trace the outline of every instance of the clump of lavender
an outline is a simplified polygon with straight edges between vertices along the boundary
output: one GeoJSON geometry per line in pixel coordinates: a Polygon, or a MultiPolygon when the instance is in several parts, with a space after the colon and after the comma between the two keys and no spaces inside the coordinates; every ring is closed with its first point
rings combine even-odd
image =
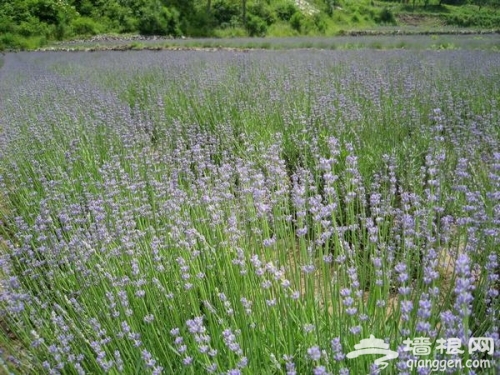
{"type": "Polygon", "coordinates": [[[390,366],[393,372],[410,373],[406,361],[414,357],[400,349],[404,339],[426,336],[434,347],[445,338],[459,338],[464,345],[470,337],[485,336],[499,346],[498,258],[500,210],[500,158],[497,125],[500,119],[496,73],[500,66],[499,56],[461,51],[413,54],[399,50],[378,54],[368,51],[288,52],[153,53],[135,54],[20,54],[7,56],[0,87],[0,191],[0,348],[0,366],[12,374],[158,373],[235,374],[275,372],[290,374],[339,374],[378,373],[371,357],[348,358],[347,354],[364,338],[375,335],[401,354],[390,366]]]}

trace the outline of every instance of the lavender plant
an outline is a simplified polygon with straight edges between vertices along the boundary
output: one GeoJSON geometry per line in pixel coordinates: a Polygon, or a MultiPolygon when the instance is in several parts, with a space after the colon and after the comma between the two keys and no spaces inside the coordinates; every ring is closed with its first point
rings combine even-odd
{"type": "MultiPolygon", "coordinates": [[[[1,366],[11,374],[302,374],[423,373],[408,366],[403,340],[425,336],[436,349],[441,339],[457,338],[465,348],[470,337],[488,337],[499,347],[499,316],[500,132],[500,55],[486,52],[321,51],[257,52],[164,52],[71,54],[50,53],[8,54],[2,69],[0,125],[1,246],[0,329],[1,366]],[[382,339],[400,354],[386,369],[376,369],[373,356],[346,358],[360,340],[372,335],[382,339]]],[[[464,354],[463,359],[491,359],[491,368],[480,370],[493,374],[499,372],[498,351],[490,356],[484,353],[464,354]]],[[[427,358],[454,358],[435,351],[427,358]]]]}

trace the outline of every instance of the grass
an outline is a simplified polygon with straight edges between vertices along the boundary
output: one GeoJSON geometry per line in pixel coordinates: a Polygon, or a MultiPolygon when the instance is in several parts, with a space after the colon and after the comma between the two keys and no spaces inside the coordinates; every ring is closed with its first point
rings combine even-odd
{"type": "Polygon", "coordinates": [[[394,35],[398,33],[398,29],[388,29],[385,31],[391,35],[378,35],[362,34],[358,36],[320,37],[270,38],[242,38],[220,39],[215,38],[176,40],[126,41],[118,42],[87,42],[59,43],[48,47],[43,50],[69,50],[73,51],[92,50],[127,50],[132,49],[137,50],[150,49],[154,50],[163,49],[261,49],[281,50],[306,48],[315,49],[381,49],[385,50],[396,49],[423,50],[433,50],[442,49],[442,46],[451,46],[455,49],[472,50],[491,50],[495,51],[500,48],[500,44],[495,34],[449,35],[443,29],[443,34],[438,33],[423,35],[394,35]]]}
{"type": "MultiPolygon", "coordinates": [[[[7,211],[0,214],[2,236],[6,246],[1,262],[4,276],[0,302],[2,317],[2,366],[12,374],[147,373],[204,374],[217,367],[216,373],[277,374],[296,369],[297,373],[363,374],[373,371],[373,355],[349,359],[344,356],[371,334],[386,341],[400,356],[380,373],[397,374],[407,361],[403,340],[422,336],[430,338],[433,359],[438,359],[437,339],[460,338],[465,349],[470,337],[493,336],[498,325],[498,200],[500,93],[500,61],[498,53],[485,51],[292,51],[149,52],[41,53],[7,55],[17,61],[1,83],[1,124],[7,124],[1,137],[0,182],[7,211]]],[[[493,367],[481,373],[496,374],[495,357],[465,352],[461,359],[489,359],[493,367]]]]}
{"type": "Polygon", "coordinates": [[[500,23],[500,12],[493,7],[482,7],[480,10],[477,5],[467,4],[457,6],[453,5],[445,4],[440,5],[436,4],[430,4],[426,7],[421,5],[413,6],[413,4],[393,3],[378,2],[379,7],[383,4],[389,4],[390,8],[399,20],[401,24],[409,23],[411,25],[420,24],[437,25],[441,24],[458,27],[485,28],[496,28],[500,23]]]}

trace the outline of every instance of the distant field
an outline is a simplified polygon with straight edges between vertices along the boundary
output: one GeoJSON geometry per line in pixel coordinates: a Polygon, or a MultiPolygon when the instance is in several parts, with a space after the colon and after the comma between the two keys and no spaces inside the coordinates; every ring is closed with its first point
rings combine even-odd
{"type": "MultiPolygon", "coordinates": [[[[5,54],[0,72],[0,366],[6,374],[344,374],[428,374],[432,369],[414,365],[422,357],[439,363],[438,373],[464,374],[464,369],[443,366],[443,359],[458,359],[473,366],[474,373],[499,374],[499,353],[500,141],[500,56],[496,36],[479,36],[432,36],[275,40],[251,40],[247,43],[269,43],[270,48],[321,48],[325,50],[229,51],[22,52],[5,54]],[[360,342],[372,336],[388,347],[377,355],[357,355],[360,342]],[[473,338],[486,338],[482,351],[468,348],[473,338]],[[368,49],[332,51],[352,43],[368,49]],[[488,353],[485,346],[494,344],[496,352],[488,353]]],[[[246,40],[224,41],[226,47],[245,45],[246,40]]]]}
{"type": "Polygon", "coordinates": [[[377,30],[390,35],[364,35],[371,31],[360,32],[359,36],[314,37],[276,38],[234,38],[224,39],[214,38],[192,39],[162,39],[158,38],[146,39],[130,39],[126,37],[112,36],[95,37],[94,39],[56,43],[44,49],[68,50],[76,50],[95,49],[99,50],[114,49],[168,49],[221,48],[250,49],[289,49],[308,48],[333,50],[338,49],[405,49],[416,50],[429,49],[433,50],[452,49],[483,50],[491,50],[500,51],[500,39],[498,34],[469,34],[459,35],[449,34],[444,30],[433,33],[423,30],[414,30],[414,32],[423,33],[428,35],[404,35],[402,30],[398,36],[399,29],[393,28],[386,28],[377,30]]]}

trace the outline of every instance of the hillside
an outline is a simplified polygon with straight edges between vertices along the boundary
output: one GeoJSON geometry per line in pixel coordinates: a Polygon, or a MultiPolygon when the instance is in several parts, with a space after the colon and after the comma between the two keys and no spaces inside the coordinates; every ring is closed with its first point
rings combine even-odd
{"type": "Polygon", "coordinates": [[[103,34],[132,34],[201,37],[262,36],[335,35],[350,30],[377,29],[388,26],[396,26],[403,29],[457,27],[492,29],[500,28],[499,0],[408,0],[401,2],[362,0],[355,2],[339,0],[105,0],[0,0],[0,49],[28,49],[40,47],[51,41],[103,34]]]}

